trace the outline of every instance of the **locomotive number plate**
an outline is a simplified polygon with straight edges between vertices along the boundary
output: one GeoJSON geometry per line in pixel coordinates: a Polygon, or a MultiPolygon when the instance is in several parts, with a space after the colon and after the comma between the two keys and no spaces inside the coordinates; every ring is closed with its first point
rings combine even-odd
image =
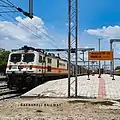
{"type": "Polygon", "coordinates": [[[12,69],[17,69],[17,66],[12,66],[12,69]]]}

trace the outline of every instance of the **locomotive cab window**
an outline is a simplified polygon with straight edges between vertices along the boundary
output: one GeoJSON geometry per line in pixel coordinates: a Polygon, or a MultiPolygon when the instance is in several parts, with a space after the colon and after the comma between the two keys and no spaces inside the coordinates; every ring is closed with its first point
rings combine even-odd
{"type": "Polygon", "coordinates": [[[48,58],[48,63],[52,64],[50,63],[52,63],[52,59],[48,58]]]}
{"type": "Polygon", "coordinates": [[[10,61],[13,62],[20,62],[21,60],[21,54],[11,54],[11,56],[10,61]]]}
{"type": "Polygon", "coordinates": [[[28,53],[26,54],[25,54],[23,58],[23,62],[33,62],[34,60],[34,56],[36,56],[32,53],[28,53]]]}
{"type": "Polygon", "coordinates": [[[39,56],[39,62],[42,63],[42,56],[39,56]]]}

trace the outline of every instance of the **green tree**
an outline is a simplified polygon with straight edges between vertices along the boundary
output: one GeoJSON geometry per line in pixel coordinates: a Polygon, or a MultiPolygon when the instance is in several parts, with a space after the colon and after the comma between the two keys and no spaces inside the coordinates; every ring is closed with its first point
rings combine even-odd
{"type": "Polygon", "coordinates": [[[0,49],[0,72],[5,72],[6,67],[8,59],[8,58],[10,51],[6,51],[5,49],[0,49]]]}
{"type": "Polygon", "coordinates": [[[116,70],[120,70],[120,66],[118,66],[114,69],[116,70]]]}

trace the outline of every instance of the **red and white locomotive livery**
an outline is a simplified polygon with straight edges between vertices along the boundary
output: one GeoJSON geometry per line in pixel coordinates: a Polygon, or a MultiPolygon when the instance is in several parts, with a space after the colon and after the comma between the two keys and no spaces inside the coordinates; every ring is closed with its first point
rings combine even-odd
{"type": "Polygon", "coordinates": [[[24,46],[24,47],[18,50],[13,50],[10,54],[8,60],[7,68],[6,69],[6,73],[8,77],[8,86],[11,90],[14,87],[18,89],[22,89],[24,87],[31,88],[42,82],[43,82],[43,77],[45,81],[46,80],[55,77],[66,76],[68,73],[68,68],[67,61],[62,59],[59,57],[57,57],[53,54],[47,53],[49,54],[44,53],[43,51],[39,49],[35,49],[31,47],[24,46]]]}
{"type": "MultiPolygon", "coordinates": [[[[37,49],[30,47],[25,46],[20,49],[17,50],[13,50],[9,55],[6,71],[6,74],[8,78],[8,87],[11,89],[20,89],[18,90],[25,88],[30,89],[36,86],[41,83],[42,83],[51,79],[65,77],[69,76],[68,75],[68,65],[67,61],[55,56],[54,54],[46,53],[42,50],[41,49],[37,49]]],[[[83,68],[80,66],[78,66],[78,75],[79,75],[87,73],[87,70],[83,68]]],[[[75,74],[74,73],[74,65],[71,65],[71,75],[75,74]]]]}

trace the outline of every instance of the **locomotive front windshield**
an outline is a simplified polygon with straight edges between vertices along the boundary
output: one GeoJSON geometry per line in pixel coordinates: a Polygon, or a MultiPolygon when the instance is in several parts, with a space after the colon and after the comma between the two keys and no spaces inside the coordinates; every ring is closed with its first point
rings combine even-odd
{"type": "Polygon", "coordinates": [[[11,56],[10,61],[13,62],[20,62],[21,60],[21,54],[11,54],[11,56]]]}
{"type": "Polygon", "coordinates": [[[32,53],[26,53],[23,58],[23,62],[33,62],[34,60],[34,56],[36,56],[32,53]]]}

